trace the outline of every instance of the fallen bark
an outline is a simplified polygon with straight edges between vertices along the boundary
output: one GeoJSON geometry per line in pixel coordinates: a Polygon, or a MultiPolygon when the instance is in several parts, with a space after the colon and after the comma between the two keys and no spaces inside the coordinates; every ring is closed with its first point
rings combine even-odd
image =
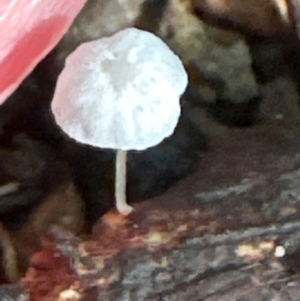
{"type": "MultiPolygon", "coordinates": [[[[270,109],[264,121],[248,129],[232,129],[227,137],[214,144],[211,152],[201,161],[196,172],[161,196],[135,205],[137,211],[126,218],[111,210],[97,223],[91,236],[80,239],[57,228],[52,229],[51,235],[55,242],[47,242],[43,251],[34,256],[32,265],[22,283],[30,292],[32,300],[65,300],[66,296],[71,296],[77,300],[139,300],[173,300],[207,301],[222,300],[298,300],[300,289],[299,274],[300,266],[298,262],[300,247],[300,175],[299,170],[300,162],[299,115],[295,114],[286,119],[274,119],[270,109]],[[42,286],[38,284],[41,279],[47,279],[42,286]]],[[[286,102],[284,112],[289,111],[286,102]]]]}

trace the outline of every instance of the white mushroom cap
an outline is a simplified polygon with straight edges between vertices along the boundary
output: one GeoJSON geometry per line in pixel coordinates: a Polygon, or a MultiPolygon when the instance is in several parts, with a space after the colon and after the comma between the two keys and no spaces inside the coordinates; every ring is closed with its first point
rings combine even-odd
{"type": "Polygon", "coordinates": [[[52,104],[52,110],[57,123],[69,136],[82,143],[104,148],[127,150],[142,150],[160,143],[165,138],[172,134],[177,124],[180,114],[180,107],[179,98],[186,88],[188,80],[184,67],[180,60],[163,41],[151,33],[133,28],[127,28],[110,37],[82,44],[67,58],[65,67],[59,76],[52,104]]]}

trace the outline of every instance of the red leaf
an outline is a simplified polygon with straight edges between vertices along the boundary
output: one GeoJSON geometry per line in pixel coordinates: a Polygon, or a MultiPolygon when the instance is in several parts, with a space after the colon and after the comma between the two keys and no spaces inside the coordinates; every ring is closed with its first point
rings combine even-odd
{"type": "Polygon", "coordinates": [[[39,61],[45,57],[54,47],[68,29],[73,21],[84,5],[87,0],[0,0],[0,104],[4,102],[8,96],[10,96],[28,74],[32,71],[39,61]]]}

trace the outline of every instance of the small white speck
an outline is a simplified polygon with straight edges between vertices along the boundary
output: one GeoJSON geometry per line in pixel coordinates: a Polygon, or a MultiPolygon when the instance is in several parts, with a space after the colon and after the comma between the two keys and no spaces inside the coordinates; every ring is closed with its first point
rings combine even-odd
{"type": "Polygon", "coordinates": [[[284,257],[285,255],[285,250],[283,246],[277,246],[275,249],[274,256],[278,258],[284,257]]]}
{"type": "Polygon", "coordinates": [[[79,300],[80,298],[80,296],[78,292],[72,289],[68,289],[63,291],[62,291],[59,296],[60,300],[79,300]]]}

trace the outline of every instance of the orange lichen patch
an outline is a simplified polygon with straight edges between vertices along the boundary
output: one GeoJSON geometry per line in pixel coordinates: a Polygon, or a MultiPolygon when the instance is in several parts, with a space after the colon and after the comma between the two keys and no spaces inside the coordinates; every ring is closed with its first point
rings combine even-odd
{"type": "Polygon", "coordinates": [[[55,300],[63,290],[67,289],[79,278],[71,268],[69,259],[65,257],[57,250],[55,246],[50,244],[41,251],[36,253],[32,258],[32,267],[28,271],[25,278],[22,280],[22,284],[31,291],[31,301],[50,300],[55,300]]]}
{"type": "MultiPolygon", "coordinates": [[[[72,245],[73,250],[65,252],[63,245],[68,244],[68,241],[76,241],[71,237],[63,236],[62,238],[59,233],[57,238],[62,247],[62,251],[72,262],[72,268],[80,279],[89,279],[89,285],[92,283],[98,287],[106,287],[120,278],[118,269],[113,271],[109,272],[113,265],[112,259],[122,255],[125,250],[129,250],[134,251],[142,248],[150,252],[164,248],[169,248],[183,239],[189,230],[188,225],[183,222],[189,216],[178,211],[174,216],[174,219],[169,219],[167,223],[162,216],[164,222],[156,218],[152,219],[152,216],[158,215],[158,211],[154,214],[151,210],[141,211],[128,216],[124,216],[120,214],[114,209],[105,215],[94,228],[93,235],[87,240],[79,240],[72,245]],[[142,217],[142,212],[147,214],[147,218],[142,217]],[[144,226],[143,222],[147,223],[147,227],[144,226]]],[[[165,257],[158,263],[158,266],[168,266],[168,259],[165,257]]]]}
{"type": "Polygon", "coordinates": [[[150,232],[149,234],[144,241],[146,243],[150,246],[155,246],[167,243],[172,239],[172,235],[170,233],[166,232],[150,232]]]}
{"type": "Polygon", "coordinates": [[[180,210],[173,210],[172,214],[173,220],[169,211],[160,211],[153,209],[152,210],[140,211],[140,204],[136,205],[137,211],[128,216],[124,216],[116,212],[116,210],[111,211],[104,216],[94,229],[92,239],[83,243],[80,248],[82,254],[90,254],[104,258],[114,255],[127,248],[133,249],[142,247],[151,249],[157,247],[161,247],[166,244],[170,246],[181,238],[188,229],[187,223],[183,222],[187,220],[187,213],[185,213],[180,210]],[[146,222],[147,227],[144,226],[146,222]],[[148,216],[143,216],[145,214],[148,216]]]}
{"type": "Polygon", "coordinates": [[[187,224],[172,225],[174,224],[168,222],[168,226],[164,229],[164,228],[160,226],[158,227],[154,225],[153,228],[150,228],[148,233],[140,236],[140,241],[143,245],[145,247],[151,249],[161,247],[166,245],[170,246],[179,241],[186,235],[184,235],[189,229],[187,224]]]}
{"type": "Polygon", "coordinates": [[[257,244],[253,243],[245,243],[238,246],[236,250],[237,257],[241,257],[248,261],[251,261],[260,260],[268,256],[273,252],[274,252],[275,247],[275,243],[272,241],[262,241],[257,244]]]}

